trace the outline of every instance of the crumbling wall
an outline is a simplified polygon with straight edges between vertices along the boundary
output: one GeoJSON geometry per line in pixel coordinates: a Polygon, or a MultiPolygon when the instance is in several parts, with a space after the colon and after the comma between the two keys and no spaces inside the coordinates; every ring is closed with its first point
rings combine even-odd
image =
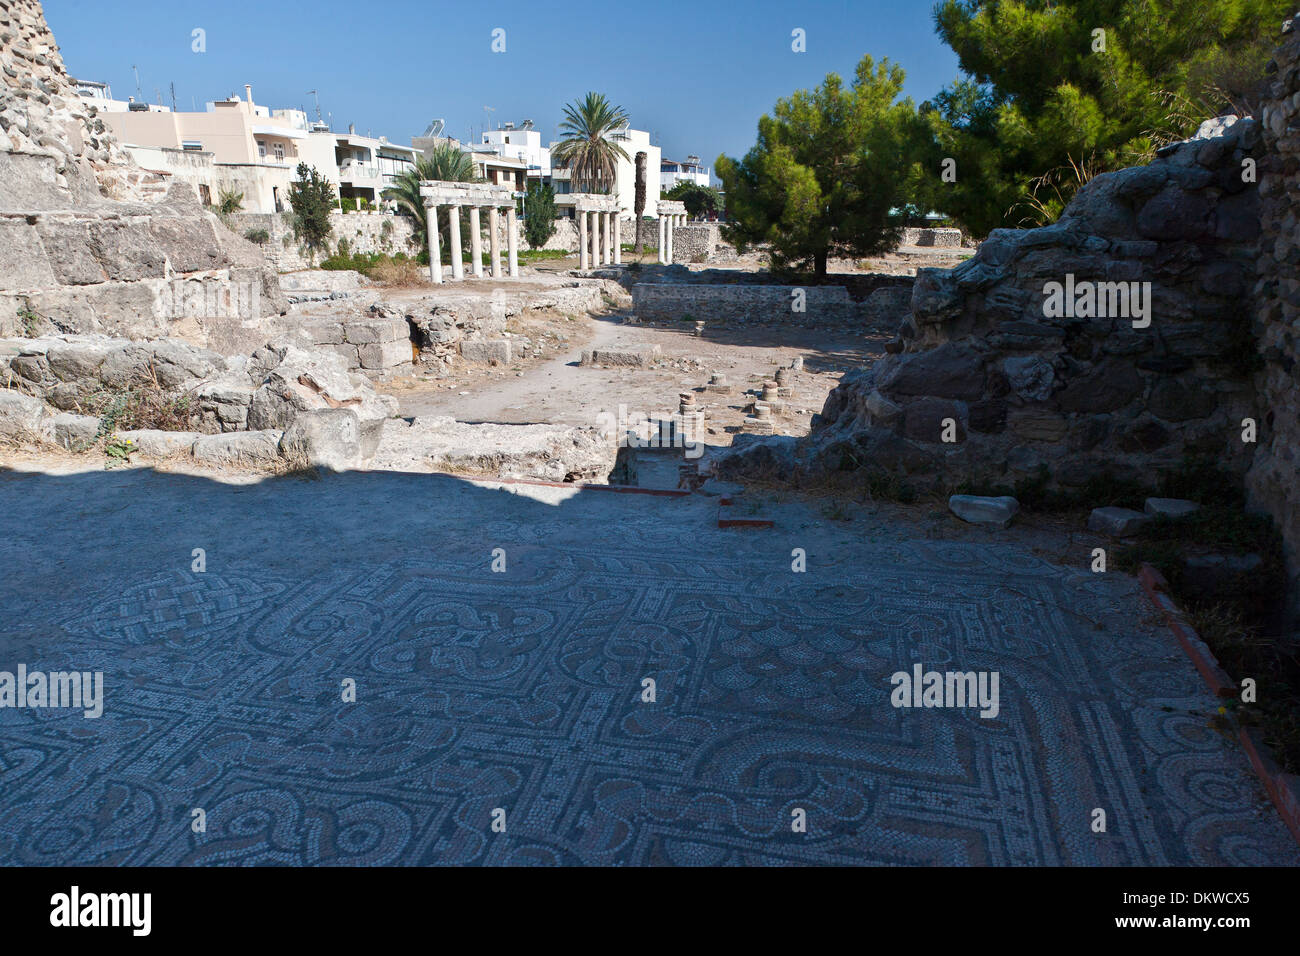
{"type": "Polygon", "coordinates": [[[1262,208],[1255,304],[1255,328],[1263,367],[1257,377],[1260,401],[1251,413],[1259,422],[1259,445],[1246,481],[1251,504],[1271,514],[1281,530],[1286,548],[1292,582],[1291,595],[1300,595],[1300,374],[1300,225],[1300,73],[1300,16],[1286,24],[1284,42],[1270,66],[1273,81],[1267,102],[1260,115],[1265,148],[1259,166],[1262,208]]]}
{"type": "Polygon", "coordinates": [[[241,351],[266,341],[255,320],[288,309],[277,283],[257,247],[228,232],[182,183],[169,190],[164,178],[137,168],[94,112],[75,93],[37,0],[0,0],[0,335],[99,332],[137,338],[175,336],[223,350],[241,351]]]}
{"type": "Polygon", "coordinates": [[[1254,408],[1253,343],[1245,301],[1253,280],[1259,233],[1259,191],[1249,170],[1260,149],[1259,126],[1252,121],[1228,117],[1207,122],[1192,140],[1165,148],[1153,164],[1097,176],[1080,191],[1056,224],[1035,230],[996,230],[971,259],[952,270],[921,270],[908,316],[887,357],[868,370],[847,377],[829,397],[805,451],[826,468],[880,468],[923,487],[974,481],[1007,486],[1045,473],[1054,486],[1078,486],[1105,473],[1150,484],[1189,459],[1207,457],[1242,475],[1254,450],[1241,440],[1240,421],[1254,408]]]}
{"type": "Polygon", "coordinates": [[[858,310],[847,289],[841,286],[820,286],[800,287],[769,285],[674,283],[637,283],[632,290],[634,312],[640,321],[677,321],[687,316],[697,320],[718,320],[764,322],[793,322],[804,318],[827,322],[848,321],[857,317],[858,310]]]}
{"type": "MultiPolygon", "coordinates": [[[[347,213],[337,212],[331,214],[330,221],[333,229],[329,243],[331,253],[337,250],[339,240],[346,239],[350,253],[396,255],[400,253],[413,258],[421,248],[410,217],[390,213],[368,212],[347,213]]],[[[261,243],[261,249],[268,263],[280,274],[313,268],[314,264],[294,235],[290,214],[238,213],[229,217],[230,223],[241,236],[261,229],[267,233],[266,241],[261,243]]]]}

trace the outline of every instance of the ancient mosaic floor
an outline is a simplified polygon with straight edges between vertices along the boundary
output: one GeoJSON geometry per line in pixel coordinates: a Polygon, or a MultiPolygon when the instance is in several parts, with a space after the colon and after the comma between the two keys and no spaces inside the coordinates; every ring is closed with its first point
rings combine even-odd
{"type": "Polygon", "coordinates": [[[787,529],[761,533],[709,530],[707,510],[693,502],[591,493],[545,501],[431,476],[356,476],[244,486],[137,471],[118,475],[8,476],[0,483],[0,508],[38,501],[34,517],[0,543],[5,636],[0,637],[0,668],[103,670],[106,712],[96,721],[65,711],[0,710],[0,862],[26,864],[1296,864],[1300,855],[1235,746],[1207,725],[1214,703],[1167,633],[1140,623],[1147,610],[1128,579],[1071,572],[990,542],[913,541],[787,529]],[[889,675],[919,662],[934,670],[998,670],[1002,712],[991,721],[970,710],[898,710],[889,705],[889,675]],[[808,573],[790,572],[794,546],[808,548],[808,573]],[[190,548],[206,547],[207,571],[190,570],[190,548]],[[1094,807],[1107,810],[1107,833],[1090,832],[1094,807]],[[507,571],[490,572],[492,548],[506,549],[507,571]],[[656,680],[657,702],[641,702],[642,678],[656,680]],[[341,701],[343,679],[356,680],[358,702],[341,701]],[[791,832],[794,809],[807,811],[807,833],[791,832]],[[505,809],[506,833],[492,832],[493,809],[505,809]],[[206,833],[191,831],[193,809],[205,810],[206,833]]]}

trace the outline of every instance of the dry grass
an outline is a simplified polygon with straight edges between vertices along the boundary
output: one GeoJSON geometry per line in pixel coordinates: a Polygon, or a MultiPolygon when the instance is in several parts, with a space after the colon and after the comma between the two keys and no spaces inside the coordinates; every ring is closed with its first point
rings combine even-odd
{"type": "Polygon", "coordinates": [[[377,263],[369,270],[368,277],[382,286],[390,288],[417,287],[428,285],[425,269],[415,260],[406,260],[384,259],[377,263]]]}

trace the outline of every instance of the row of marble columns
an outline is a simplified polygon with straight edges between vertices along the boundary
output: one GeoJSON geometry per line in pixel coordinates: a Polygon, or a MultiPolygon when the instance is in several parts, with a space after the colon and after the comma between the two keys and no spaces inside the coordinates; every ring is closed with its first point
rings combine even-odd
{"type": "Polygon", "coordinates": [[[579,269],[584,270],[600,265],[621,264],[621,228],[618,212],[574,210],[577,221],[579,244],[579,269]]]}
{"type": "MultiPolygon", "coordinates": [[[[476,278],[483,278],[481,221],[480,204],[459,203],[446,205],[449,211],[450,256],[453,280],[461,280],[465,277],[462,249],[459,210],[461,205],[469,205],[472,271],[476,278]]],[[[427,221],[430,257],[430,279],[435,285],[443,282],[438,214],[439,204],[427,205],[427,221]]],[[[490,273],[493,278],[502,278],[499,232],[501,207],[489,204],[489,253],[490,273]]],[[[508,277],[518,278],[518,227],[516,209],[513,204],[505,206],[508,267],[508,277]]]]}
{"type": "Polygon", "coordinates": [[[687,214],[663,214],[658,216],[659,237],[658,248],[658,263],[663,264],[673,264],[674,234],[677,226],[685,225],[687,221],[687,214]]]}

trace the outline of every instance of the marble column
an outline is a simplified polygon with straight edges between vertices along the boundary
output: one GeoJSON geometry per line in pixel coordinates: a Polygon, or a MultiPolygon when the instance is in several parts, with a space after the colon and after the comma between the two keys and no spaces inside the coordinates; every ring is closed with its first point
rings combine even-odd
{"type": "Polygon", "coordinates": [[[666,263],[666,217],[662,215],[658,215],[658,228],[657,261],[661,264],[666,263]]]}
{"type": "Polygon", "coordinates": [[[453,280],[464,280],[464,266],[463,262],[459,213],[460,205],[450,205],[449,210],[450,220],[449,224],[450,242],[450,252],[452,275],[453,280]]]}
{"type": "Polygon", "coordinates": [[[587,215],[585,211],[578,210],[575,206],[575,216],[577,220],[579,252],[579,270],[584,271],[589,270],[589,250],[587,232],[587,215]]]}
{"type": "Polygon", "coordinates": [[[427,209],[428,245],[430,257],[430,281],[435,284],[441,284],[443,280],[437,206],[431,204],[427,209]]]}
{"type": "Polygon", "coordinates": [[[513,202],[506,209],[507,236],[508,273],[511,278],[519,278],[518,253],[518,227],[516,207],[513,202]]]}
{"type": "Polygon", "coordinates": [[[604,215],[605,223],[604,234],[606,264],[614,264],[614,214],[607,211],[604,215]]]}
{"type": "Polygon", "coordinates": [[[472,205],[469,210],[471,237],[471,248],[473,275],[477,278],[482,278],[483,274],[482,259],[482,242],[480,208],[476,205],[472,205]]]}
{"type": "Polygon", "coordinates": [[[493,279],[501,279],[499,228],[499,214],[497,206],[491,206],[489,212],[489,252],[491,275],[493,279]]]}
{"type": "Polygon", "coordinates": [[[613,262],[617,265],[622,263],[621,256],[621,224],[620,213],[616,212],[613,216],[613,262]]]}
{"type": "Polygon", "coordinates": [[[667,216],[666,235],[665,264],[669,265],[673,264],[673,254],[675,219],[674,215],[667,216]]]}
{"type": "Polygon", "coordinates": [[[603,212],[598,212],[594,215],[596,219],[597,255],[600,265],[607,265],[609,261],[607,249],[608,237],[606,217],[603,212]]]}
{"type": "Polygon", "coordinates": [[[598,267],[600,263],[599,254],[599,228],[598,213],[594,212],[590,212],[590,221],[589,230],[591,245],[591,258],[592,268],[598,267]]]}

